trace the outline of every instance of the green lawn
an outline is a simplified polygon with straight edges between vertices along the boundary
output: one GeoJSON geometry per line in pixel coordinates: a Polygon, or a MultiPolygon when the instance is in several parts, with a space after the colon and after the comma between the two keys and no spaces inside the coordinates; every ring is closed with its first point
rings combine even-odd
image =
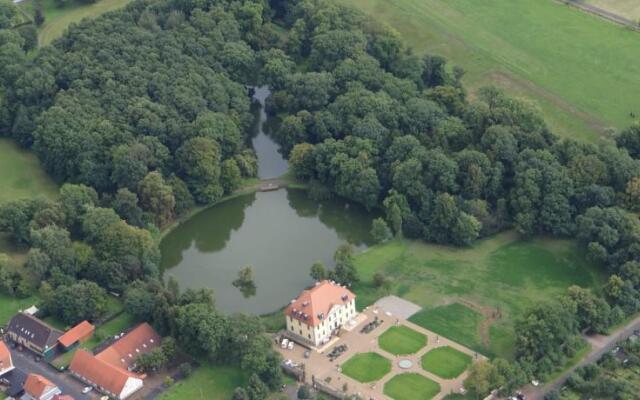
{"type": "Polygon", "coordinates": [[[342,373],[360,382],[365,383],[379,380],[391,371],[391,362],[384,357],[376,353],[371,352],[367,353],[360,353],[355,355],[342,365],[342,373]]]}
{"type": "Polygon", "coordinates": [[[513,328],[513,317],[520,315],[529,307],[564,293],[567,287],[574,284],[584,287],[598,288],[605,282],[606,273],[586,260],[582,250],[572,241],[541,238],[522,240],[514,232],[506,232],[478,242],[468,248],[455,248],[428,244],[416,241],[396,240],[372,248],[356,257],[355,263],[362,281],[354,286],[359,309],[363,308],[389,293],[374,286],[373,275],[378,271],[391,280],[390,292],[424,307],[426,311],[413,317],[412,321],[484,354],[511,358],[515,339],[513,328]],[[480,312],[501,315],[498,319],[483,331],[481,321],[485,318],[480,312]],[[474,310],[456,303],[473,305],[474,310]]]}
{"type": "Polygon", "coordinates": [[[451,304],[428,309],[424,309],[411,317],[410,321],[446,338],[465,345],[479,351],[483,350],[481,339],[479,335],[479,329],[483,316],[479,313],[459,303],[453,303],[451,304]]]}
{"type": "Polygon", "coordinates": [[[442,346],[427,352],[422,358],[421,363],[423,369],[445,379],[452,379],[456,378],[463,373],[472,362],[472,357],[453,348],[448,346],[442,346]]]}
{"type": "Polygon", "coordinates": [[[239,386],[245,386],[248,377],[238,368],[205,364],[195,370],[191,376],[184,380],[178,382],[164,393],[159,399],[162,400],[181,400],[185,399],[194,400],[207,400],[211,399],[222,400],[230,400],[234,389],[239,386]]]}
{"type": "Polygon", "coordinates": [[[122,332],[128,328],[134,326],[135,322],[132,316],[125,312],[123,312],[115,318],[102,325],[97,327],[96,331],[100,332],[100,335],[104,335],[106,337],[113,336],[122,332]]]}
{"type": "Polygon", "coordinates": [[[427,336],[405,326],[394,326],[385,331],[378,339],[379,346],[384,350],[395,355],[406,355],[416,353],[427,344],[427,336]]]}
{"type": "MultiPolygon", "coordinates": [[[[556,133],[589,141],[597,141],[600,134],[607,126],[622,128],[631,124],[630,111],[640,116],[640,78],[640,33],[625,28],[552,0],[497,0],[489,1],[467,0],[338,0],[345,4],[353,5],[394,27],[418,53],[428,52],[442,55],[467,71],[463,81],[472,92],[485,84],[495,84],[507,88],[511,93],[530,99],[539,105],[556,133]]],[[[636,0],[599,0],[603,1],[638,5],[636,0]]]]}
{"type": "Polygon", "coordinates": [[[102,342],[94,335],[87,341],[81,344],[77,347],[70,351],[64,353],[52,361],[51,364],[57,368],[62,370],[67,368],[71,362],[78,348],[82,348],[91,351],[102,342]]]}
{"type": "MultiPolygon", "coordinates": [[[[110,11],[115,10],[124,6],[132,0],[100,0],[94,3],[84,3],[78,0],[70,2],[62,8],[57,6],[55,0],[42,0],[45,22],[38,30],[38,37],[40,46],[46,45],[55,39],[61,36],[70,24],[79,22],[85,18],[93,18],[110,11]]],[[[27,0],[18,4],[30,15],[33,15],[33,0],[27,0]]]]}
{"type": "Polygon", "coordinates": [[[32,296],[28,298],[23,299],[19,299],[2,293],[0,293],[0,326],[5,326],[9,321],[18,311],[26,309],[32,305],[37,304],[39,300],[36,296],[32,296]]]}
{"type": "Polygon", "coordinates": [[[395,400],[427,400],[431,399],[440,392],[440,385],[436,382],[421,375],[416,373],[403,373],[395,376],[384,385],[384,394],[395,400]]]}
{"type": "Polygon", "coordinates": [[[52,198],[56,196],[57,192],[57,186],[48,176],[42,168],[35,154],[21,148],[13,141],[6,139],[0,139],[0,189],[0,204],[5,202],[22,198],[31,198],[39,196],[43,196],[52,198]]]}

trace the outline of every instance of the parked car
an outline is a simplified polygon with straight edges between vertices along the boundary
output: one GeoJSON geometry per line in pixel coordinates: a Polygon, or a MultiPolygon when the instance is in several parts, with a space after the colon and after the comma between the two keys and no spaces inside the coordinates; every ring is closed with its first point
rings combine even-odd
{"type": "Polygon", "coordinates": [[[90,386],[86,386],[88,387],[84,387],[82,391],[83,394],[87,394],[91,392],[93,388],[90,386]]]}

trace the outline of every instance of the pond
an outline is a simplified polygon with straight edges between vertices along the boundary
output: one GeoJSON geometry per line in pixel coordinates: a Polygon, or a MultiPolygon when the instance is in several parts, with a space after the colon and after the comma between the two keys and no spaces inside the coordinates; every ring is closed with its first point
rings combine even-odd
{"type": "MultiPolygon", "coordinates": [[[[337,199],[319,202],[311,200],[303,190],[281,189],[273,192],[259,192],[230,199],[199,213],[170,232],[161,242],[162,266],[165,279],[172,275],[176,277],[182,288],[213,288],[218,309],[228,313],[240,312],[256,314],[270,313],[286,305],[305,287],[313,282],[309,274],[311,265],[319,259],[329,266],[333,265],[332,258],[335,248],[349,242],[361,250],[372,243],[370,233],[372,216],[360,206],[337,199]],[[252,265],[256,287],[256,295],[245,298],[231,282],[237,278],[239,270],[248,265],[252,265]]],[[[286,162],[277,152],[278,147],[262,130],[266,117],[259,108],[258,132],[253,141],[259,160],[259,174],[262,179],[277,177],[286,172],[286,162]]]]}

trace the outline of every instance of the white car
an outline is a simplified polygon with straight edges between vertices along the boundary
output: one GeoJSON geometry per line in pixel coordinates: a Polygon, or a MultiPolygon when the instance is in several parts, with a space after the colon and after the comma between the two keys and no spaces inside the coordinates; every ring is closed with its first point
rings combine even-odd
{"type": "Polygon", "coordinates": [[[93,388],[90,386],[86,386],[88,387],[84,387],[82,391],[83,394],[87,394],[92,391],[93,388]]]}

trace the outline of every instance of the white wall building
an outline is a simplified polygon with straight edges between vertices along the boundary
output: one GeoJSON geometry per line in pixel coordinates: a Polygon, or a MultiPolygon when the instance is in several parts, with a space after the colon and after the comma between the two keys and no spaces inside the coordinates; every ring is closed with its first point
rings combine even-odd
{"type": "Polygon", "coordinates": [[[305,340],[315,346],[319,346],[329,341],[333,333],[349,321],[355,318],[357,314],[355,306],[355,296],[349,289],[334,282],[325,280],[317,283],[313,288],[303,291],[285,310],[287,330],[296,336],[305,340]]]}

